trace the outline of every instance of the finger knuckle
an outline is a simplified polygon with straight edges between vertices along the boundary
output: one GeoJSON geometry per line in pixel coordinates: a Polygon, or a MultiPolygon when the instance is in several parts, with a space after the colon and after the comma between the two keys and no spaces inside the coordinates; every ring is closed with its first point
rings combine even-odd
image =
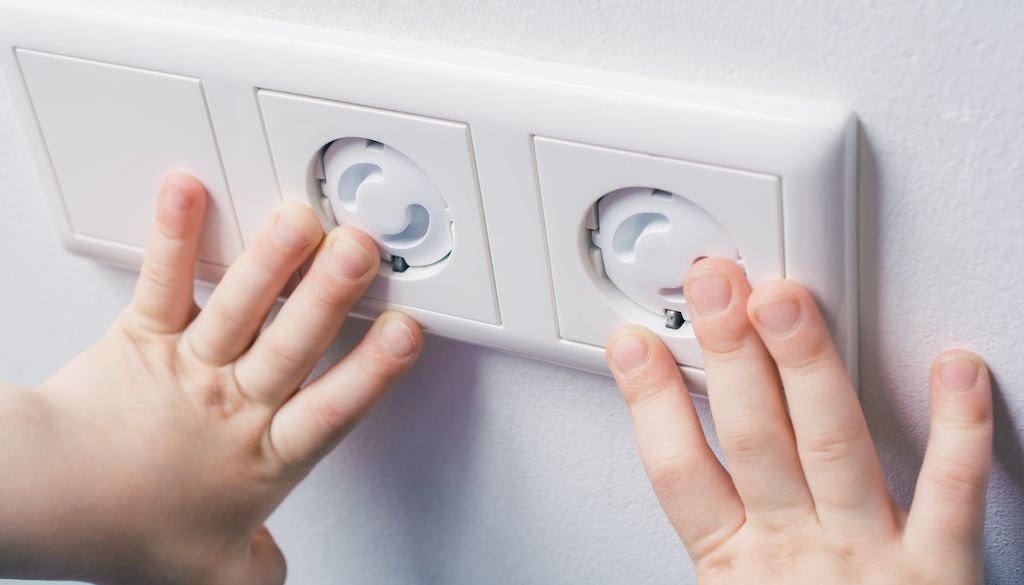
{"type": "Polygon", "coordinates": [[[252,248],[252,253],[251,257],[253,266],[266,277],[275,277],[282,271],[287,264],[288,260],[288,253],[277,247],[268,239],[260,239],[252,248]]]}
{"type": "Polygon", "coordinates": [[[699,338],[699,343],[709,359],[722,364],[728,364],[742,361],[745,357],[746,341],[743,337],[731,337],[725,337],[699,338]]]}
{"type": "Polygon", "coordinates": [[[737,554],[729,547],[724,545],[726,541],[721,538],[717,531],[712,531],[687,545],[688,552],[694,560],[694,565],[697,570],[698,574],[706,576],[716,582],[728,582],[728,578],[734,574],[737,554]]]}
{"type": "Polygon", "coordinates": [[[967,504],[975,502],[987,487],[987,470],[978,463],[952,459],[944,459],[933,466],[928,473],[928,479],[937,489],[937,493],[942,500],[956,504],[967,504]]]}
{"type": "Polygon", "coordinates": [[[232,356],[224,355],[223,347],[232,339],[237,338],[243,330],[240,325],[232,322],[230,318],[224,318],[218,324],[218,328],[205,327],[198,330],[189,328],[181,338],[183,350],[208,365],[217,366],[224,365],[233,360],[232,356]]]}
{"type": "Polygon", "coordinates": [[[794,372],[813,373],[827,365],[832,346],[830,338],[810,328],[803,327],[797,333],[783,340],[776,342],[773,354],[778,365],[794,372]]]}
{"type": "Polygon", "coordinates": [[[850,426],[839,426],[814,429],[810,431],[799,441],[803,455],[813,462],[818,463],[833,463],[841,461],[851,456],[858,438],[858,431],[850,426]]]}
{"type": "Polygon", "coordinates": [[[813,506],[804,504],[768,510],[761,510],[750,519],[762,533],[777,536],[797,533],[807,527],[809,523],[816,522],[816,515],[813,506]]]}
{"type": "Polygon", "coordinates": [[[647,465],[647,472],[650,482],[656,493],[664,495],[675,493],[683,489],[687,480],[698,464],[693,458],[682,454],[673,454],[654,458],[647,465]]]}
{"type": "Polygon", "coordinates": [[[329,311],[334,311],[348,307],[352,301],[353,294],[352,287],[346,283],[320,274],[320,277],[314,278],[310,284],[310,296],[312,301],[318,308],[329,311]]]}
{"type": "Polygon", "coordinates": [[[236,416],[246,407],[245,395],[237,381],[234,369],[202,368],[195,375],[193,391],[200,400],[204,411],[216,416],[219,421],[227,420],[236,416]]]}
{"type": "Polygon", "coordinates": [[[147,257],[144,262],[141,271],[144,283],[158,292],[172,292],[176,291],[180,282],[179,272],[176,267],[167,264],[159,261],[151,257],[147,257]]]}
{"type": "Polygon", "coordinates": [[[974,400],[960,400],[960,395],[951,399],[954,403],[941,405],[941,412],[936,418],[936,423],[944,428],[956,431],[983,431],[989,429],[992,423],[991,411],[987,404],[974,400]]]}
{"type": "Polygon", "coordinates": [[[711,322],[696,325],[696,333],[700,346],[704,351],[714,354],[714,358],[719,361],[732,361],[741,357],[745,354],[752,329],[745,315],[740,314],[733,316],[720,317],[711,322]]]}
{"type": "Polygon", "coordinates": [[[302,348],[286,341],[272,337],[270,337],[266,340],[267,348],[267,354],[272,360],[275,371],[280,371],[289,372],[303,369],[307,366],[310,360],[309,354],[302,348]]]}
{"type": "Polygon", "coordinates": [[[394,360],[381,351],[369,349],[360,354],[357,359],[357,363],[364,377],[374,385],[380,385],[388,383],[392,379],[394,370],[394,360]]]}
{"type": "Polygon", "coordinates": [[[195,329],[189,328],[180,336],[178,342],[179,348],[183,355],[187,355],[195,358],[204,363],[209,363],[208,358],[211,354],[210,348],[203,339],[201,335],[197,335],[195,329]]]}
{"type": "Polygon", "coordinates": [[[329,393],[321,392],[314,392],[310,403],[309,414],[312,424],[328,435],[332,434],[348,425],[350,418],[349,412],[330,400],[329,393]]]}
{"type": "Polygon", "coordinates": [[[229,303],[216,303],[211,306],[208,305],[204,310],[212,312],[213,320],[217,325],[218,329],[228,332],[229,336],[241,335],[249,329],[247,316],[234,305],[229,303]]]}
{"type": "Polygon", "coordinates": [[[694,534],[687,545],[687,550],[700,574],[711,576],[733,576],[737,554],[737,549],[729,544],[734,543],[734,539],[747,525],[747,521],[741,517],[737,517],[733,522],[711,524],[704,529],[694,534]]]}
{"type": "Polygon", "coordinates": [[[186,239],[190,234],[190,230],[189,217],[166,209],[162,206],[159,207],[156,224],[159,231],[160,235],[171,240],[179,240],[186,239]]]}
{"type": "Polygon", "coordinates": [[[760,457],[764,454],[766,447],[772,439],[771,433],[761,421],[731,421],[727,424],[720,424],[718,430],[719,441],[727,452],[730,459],[734,462],[740,460],[746,461],[760,457]]]}
{"type": "Polygon", "coordinates": [[[641,376],[622,385],[622,393],[625,401],[630,408],[635,409],[644,408],[660,401],[670,394],[678,390],[675,384],[658,376],[641,376]]]}

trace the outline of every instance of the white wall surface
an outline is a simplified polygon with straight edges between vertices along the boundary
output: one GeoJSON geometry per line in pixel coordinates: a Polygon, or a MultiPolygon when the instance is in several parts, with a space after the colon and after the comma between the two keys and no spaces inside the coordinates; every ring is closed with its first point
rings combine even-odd
{"type": "MultiPolygon", "coordinates": [[[[948,346],[965,345],[986,356],[997,382],[995,469],[990,491],[986,550],[990,583],[1024,583],[1024,299],[1024,4],[1018,2],[753,0],[708,3],[691,0],[500,1],[496,0],[162,0],[169,2],[635,73],[846,102],[861,118],[860,205],[862,399],[889,479],[900,501],[907,504],[919,466],[928,427],[926,373],[932,356],[948,346]]],[[[689,563],[659,510],[637,461],[628,418],[610,380],[431,337],[421,361],[405,383],[289,498],[270,523],[291,562],[290,584],[521,584],[660,584],[694,582],[689,563]]],[[[32,386],[98,336],[128,298],[134,275],[66,255],[58,246],[5,90],[0,93],[0,378],[32,386]]],[[[353,325],[333,349],[338,356],[363,329],[353,325]]]]}

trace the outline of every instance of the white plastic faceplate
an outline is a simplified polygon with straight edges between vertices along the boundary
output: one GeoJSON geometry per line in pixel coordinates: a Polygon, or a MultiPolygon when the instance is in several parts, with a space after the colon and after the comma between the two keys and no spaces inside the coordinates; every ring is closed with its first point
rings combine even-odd
{"type": "Polygon", "coordinates": [[[200,277],[215,281],[282,199],[309,201],[315,152],[336,138],[361,137],[388,144],[415,161],[444,195],[454,225],[452,256],[412,279],[385,272],[355,313],[369,317],[390,306],[406,311],[434,333],[574,367],[605,373],[603,341],[618,324],[638,321],[657,331],[673,350],[693,391],[705,390],[698,346],[686,328],[667,330],[657,315],[641,309],[594,270],[589,255],[588,210],[606,193],[634,186],[676,193],[711,214],[735,242],[752,282],[785,276],[806,284],[819,300],[850,373],[856,374],[855,120],[850,111],[838,105],[678,83],[163,5],[139,3],[128,11],[47,1],[0,0],[0,61],[65,244],[75,252],[133,268],[140,263],[160,177],[174,169],[193,173],[208,186],[212,203],[201,251],[200,277]]]}

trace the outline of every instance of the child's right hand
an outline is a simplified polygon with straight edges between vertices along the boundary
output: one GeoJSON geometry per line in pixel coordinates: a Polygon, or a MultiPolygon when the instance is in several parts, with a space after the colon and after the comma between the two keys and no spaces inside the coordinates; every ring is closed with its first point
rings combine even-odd
{"type": "Polygon", "coordinates": [[[632,325],[619,330],[608,344],[609,361],[634,420],[640,454],[660,502],[692,558],[701,585],[821,585],[886,584],[979,585],[983,582],[982,528],[992,445],[992,406],[988,372],[979,357],[965,350],[948,351],[937,359],[931,371],[932,432],[909,514],[891,500],[857,397],[819,311],[807,290],[791,281],[770,282],[751,290],[741,269],[729,260],[709,258],[693,265],[684,285],[696,334],[705,358],[711,412],[729,470],[725,470],[709,448],[673,357],[650,331],[632,325]]]}
{"type": "Polygon", "coordinates": [[[179,174],[166,181],[158,203],[158,215],[133,300],[99,343],[78,356],[35,392],[0,386],[0,575],[15,577],[74,579],[120,584],[280,585],[285,577],[284,559],[262,523],[285,496],[364,415],[415,359],[421,346],[421,331],[411,317],[385,312],[351,353],[301,390],[301,384],[333,340],[348,311],[374,278],[379,260],[375,244],[367,234],[342,227],[325,236],[313,211],[304,205],[284,205],[223,278],[202,311],[193,303],[193,272],[207,193],[195,179],[179,174]],[[316,253],[310,269],[269,326],[259,330],[279,293],[304,259],[316,253]]]}

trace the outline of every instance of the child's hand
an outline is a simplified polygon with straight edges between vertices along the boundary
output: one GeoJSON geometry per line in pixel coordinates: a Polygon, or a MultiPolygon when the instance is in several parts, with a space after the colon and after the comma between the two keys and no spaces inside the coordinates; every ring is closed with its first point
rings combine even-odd
{"type": "Polygon", "coordinates": [[[193,178],[177,174],[166,181],[159,199],[157,220],[131,306],[123,312],[103,339],[48,380],[39,393],[20,392],[18,416],[14,447],[0,453],[16,471],[20,460],[33,474],[13,473],[0,482],[4,529],[0,535],[0,567],[20,574],[124,583],[274,585],[284,581],[285,563],[263,522],[287,494],[362,417],[414,360],[421,346],[421,331],[413,320],[396,312],[382,315],[356,349],[304,388],[298,389],[335,336],[347,313],[375,276],[380,259],[370,236],[342,227],[324,237],[315,213],[301,204],[285,204],[231,268],[201,311],[193,303],[193,267],[207,198],[203,187],[193,178]],[[284,285],[304,260],[315,251],[312,267],[269,326],[259,329],[284,285]],[[10,480],[31,475],[31,481],[10,480]]]}
{"type": "Polygon", "coordinates": [[[684,287],[705,359],[711,410],[729,471],[724,470],[709,448],[673,358],[651,332],[637,326],[623,327],[609,343],[608,359],[634,419],[640,454],[659,500],[691,556],[701,585],[722,584],[982,584],[982,527],[993,436],[989,375],[980,358],[961,349],[941,354],[931,371],[932,433],[910,513],[901,510],[890,498],[856,395],[811,295],[791,281],[770,282],[752,292],[738,266],[722,259],[706,259],[692,267],[684,287]]]}

